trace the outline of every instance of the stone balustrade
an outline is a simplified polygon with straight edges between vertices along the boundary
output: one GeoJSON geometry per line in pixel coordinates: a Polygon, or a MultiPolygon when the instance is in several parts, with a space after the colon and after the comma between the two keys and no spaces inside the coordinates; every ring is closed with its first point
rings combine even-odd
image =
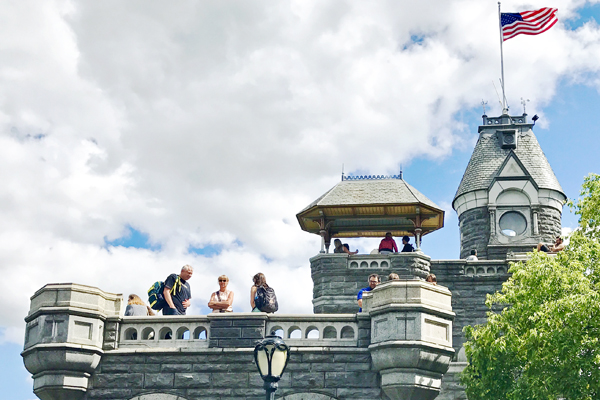
{"type": "MultiPolygon", "coordinates": [[[[226,315],[239,320],[260,322],[266,319],[266,332],[273,332],[285,339],[288,345],[301,347],[322,346],[357,346],[358,326],[356,315],[338,314],[300,315],[272,315],[261,313],[232,313],[226,315]]],[[[211,337],[211,320],[216,320],[215,316],[183,316],[123,317],[120,323],[118,347],[123,348],[207,348],[211,337]]],[[[226,317],[220,315],[216,317],[221,320],[226,317]]]]}
{"type": "Polygon", "coordinates": [[[508,273],[508,265],[502,263],[500,264],[496,261],[478,260],[480,261],[466,261],[464,267],[464,275],[503,275],[508,273]]]}
{"type": "Polygon", "coordinates": [[[204,348],[208,347],[208,341],[210,329],[210,321],[208,317],[204,316],[153,316],[151,317],[124,317],[120,323],[119,348],[146,348],[159,347],[204,348]]]}
{"type": "Polygon", "coordinates": [[[348,257],[348,268],[353,269],[366,269],[370,268],[374,269],[379,268],[384,269],[388,269],[390,265],[390,256],[385,254],[371,254],[367,255],[356,255],[348,257]]]}
{"type": "Polygon", "coordinates": [[[340,314],[314,314],[312,315],[273,315],[268,317],[267,324],[267,332],[273,332],[283,338],[289,346],[307,347],[312,346],[357,346],[358,332],[358,325],[356,315],[340,314]]]}

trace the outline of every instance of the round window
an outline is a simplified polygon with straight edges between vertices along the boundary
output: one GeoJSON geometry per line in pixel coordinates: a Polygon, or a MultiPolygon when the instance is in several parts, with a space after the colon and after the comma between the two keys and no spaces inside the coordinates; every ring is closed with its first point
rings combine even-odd
{"type": "Polygon", "coordinates": [[[527,222],[524,216],[518,212],[510,211],[503,214],[500,219],[499,223],[501,231],[504,235],[509,236],[515,236],[520,235],[524,233],[527,227],[527,222]]]}

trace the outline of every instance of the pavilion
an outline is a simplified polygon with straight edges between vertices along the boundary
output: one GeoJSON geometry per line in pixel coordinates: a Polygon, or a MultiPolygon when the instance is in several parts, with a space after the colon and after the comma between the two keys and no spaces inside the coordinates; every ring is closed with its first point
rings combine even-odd
{"type": "Polygon", "coordinates": [[[390,176],[342,176],[342,180],[332,188],[296,215],[302,230],[322,236],[321,253],[329,252],[331,238],[384,237],[386,232],[391,232],[393,236],[415,236],[416,250],[420,250],[421,237],[444,226],[444,211],[438,206],[405,181],[401,174],[390,176]]]}

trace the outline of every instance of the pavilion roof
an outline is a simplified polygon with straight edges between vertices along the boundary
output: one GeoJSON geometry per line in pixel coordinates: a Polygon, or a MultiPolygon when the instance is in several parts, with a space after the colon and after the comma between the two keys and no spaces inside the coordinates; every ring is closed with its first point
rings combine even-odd
{"type": "Polygon", "coordinates": [[[349,177],[344,179],[296,215],[303,230],[317,234],[325,227],[331,237],[382,237],[387,232],[391,232],[395,236],[414,235],[415,228],[420,227],[423,235],[443,227],[444,211],[416,189],[410,185],[399,176],[384,177],[380,176],[373,177],[349,177]]]}

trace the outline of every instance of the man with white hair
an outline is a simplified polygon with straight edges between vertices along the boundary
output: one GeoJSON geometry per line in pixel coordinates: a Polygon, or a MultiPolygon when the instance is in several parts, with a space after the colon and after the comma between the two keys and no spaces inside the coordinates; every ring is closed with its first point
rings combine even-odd
{"type": "Polygon", "coordinates": [[[193,271],[193,267],[189,265],[184,265],[181,270],[180,275],[172,274],[168,276],[164,283],[163,295],[167,304],[163,309],[163,315],[186,315],[186,309],[190,306],[191,290],[189,283],[187,281],[192,277],[193,271]]]}

